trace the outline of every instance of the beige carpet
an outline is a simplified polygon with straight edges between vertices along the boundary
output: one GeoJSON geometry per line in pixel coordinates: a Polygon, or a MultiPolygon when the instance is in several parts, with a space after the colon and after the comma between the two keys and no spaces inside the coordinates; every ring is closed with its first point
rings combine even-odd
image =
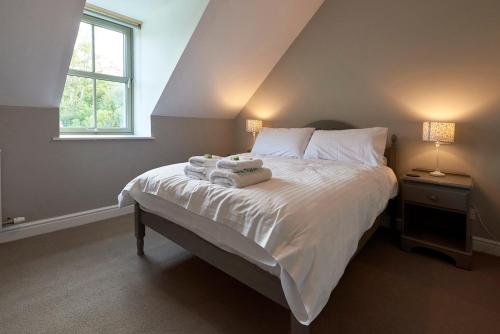
{"type": "MultiPolygon", "coordinates": [[[[286,333],[288,326],[288,313],[282,308],[200,260],[194,258],[177,246],[149,230],[146,237],[146,258],[136,257],[131,216],[120,218],[6,244],[0,245],[0,333],[286,333]]],[[[369,243],[349,267],[326,307],[312,327],[314,333],[500,333],[500,258],[479,254],[475,256],[473,271],[468,272],[457,268],[441,258],[427,254],[406,253],[398,249],[396,239],[390,233],[381,231],[369,243]]]]}

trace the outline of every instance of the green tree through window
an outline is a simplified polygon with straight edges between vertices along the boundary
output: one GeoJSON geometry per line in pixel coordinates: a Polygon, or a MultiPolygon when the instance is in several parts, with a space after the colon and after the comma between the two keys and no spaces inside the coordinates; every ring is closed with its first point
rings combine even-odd
{"type": "Polygon", "coordinates": [[[131,57],[131,29],[127,27],[89,16],[84,15],[79,29],[60,107],[60,126],[61,132],[77,133],[97,133],[132,132],[132,108],[131,104],[132,96],[131,57]]]}

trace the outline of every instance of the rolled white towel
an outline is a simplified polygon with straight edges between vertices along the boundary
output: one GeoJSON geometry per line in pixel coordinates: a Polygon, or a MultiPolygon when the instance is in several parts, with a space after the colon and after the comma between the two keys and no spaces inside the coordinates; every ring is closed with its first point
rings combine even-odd
{"type": "Polygon", "coordinates": [[[239,172],[248,169],[261,168],[263,165],[263,161],[260,159],[252,159],[232,160],[228,158],[226,158],[218,161],[216,167],[217,165],[217,168],[229,170],[233,172],[239,172]]]}
{"type": "Polygon", "coordinates": [[[212,171],[209,176],[210,182],[216,184],[227,187],[242,188],[269,180],[272,176],[271,170],[267,168],[259,168],[252,170],[235,173],[230,170],[217,168],[212,171]]]}
{"type": "Polygon", "coordinates": [[[214,167],[197,167],[189,164],[185,164],[184,171],[185,175],[191,178],[199,180],[208,180],[209,178],[210,172],[216,168],[214,167]]]}
{"type": "Polygon", "coordinates": [[[217,163],[221,158],[221,157],[213,155],[211,158],[207,158],[203,156],[194,156],[189,158],[189,163],[194,166],[199,167],[215,167],[217,163]]]}

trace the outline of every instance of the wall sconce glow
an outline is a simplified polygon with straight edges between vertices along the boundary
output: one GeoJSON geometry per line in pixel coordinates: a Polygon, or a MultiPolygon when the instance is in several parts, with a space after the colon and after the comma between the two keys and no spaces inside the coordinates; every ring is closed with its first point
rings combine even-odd
{"type": "Polygon", "coordinates": [[[418,119],[438,120],[451,119],[458,121],[466,121],[476,118],[479,113],[494,112],[495,108],[488,108],[496,104],[498,97],[498,91],[500,87],[500,78],[493,71],[489,71],[478,68],[473,64],[466,64],[443,66],[436,68],[426,68],[425,64],[417,65],[414,68],[397,72],[393,75],[389,74],[382,79],[385,83],[383,87],[384,95],[400,105],[410,115],[418,119]]]}
{"type": "Polygon", "coordinates": [[[271,98],[266,98],[265,101],[258,101],[254,103],[249,103],[245,108],[247,117],[259,119],[266,121],[275,120],[280,118],[279,116],[283,114],[283,112],[289,108],[287,104],[288,101],[274,100],[269,99],[271,98]]]}
{"type": "Polygon", "coordinates": [[[253,134],[254,141],[255,143],[255,137],[257,132],[260,132],[263,126],[263,124],[262,120],[257,120],[247,119],[246,122],[246,132],[249,132],[253,134]]]}
{"type": "Polygon", "coordinates": [[[268,120],[269,120],[275,117],[277,113],[278,112],[272,109],[265,109],[259,108],[259,110],[253,112],[254,116],[255,116],[261,119],[268,120]]]}
{"type": "Polygon", "coordinates": [[[435,122],[429,121],[423,123],[423,133],[422,137],[423,141],[427,141],[434,142],[436,147],[436,170],[430,173],[433,176],[445,176],[445,174],[440,171],[439,166],[439,148],[442,143],[449,144],[453,143],[455,138],[455,123],[449,122],[435,122]]]}

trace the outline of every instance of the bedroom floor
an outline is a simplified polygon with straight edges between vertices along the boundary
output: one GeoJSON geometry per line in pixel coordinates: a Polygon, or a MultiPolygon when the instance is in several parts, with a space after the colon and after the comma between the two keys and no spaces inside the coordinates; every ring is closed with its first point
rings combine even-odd
{"type": "MultiPolygon", "coordinates": [[[[126,216],[102,222],[0,245],[0,333],[259,333],[287,333],[289,317],[285,310],[151,231],[147,230],[145,259],[135,256],[132,216],[126,216]]],[[[406,253],[398,249],[396,239],[386,231],[379,231],[351,264],[322,313],[313,324],[312,333],[494,333],[500,328],[500,258],[479,254],[475,255],[473,272],[464,271],[451,265],[443,259],[424,254],[406,253]]]]}

